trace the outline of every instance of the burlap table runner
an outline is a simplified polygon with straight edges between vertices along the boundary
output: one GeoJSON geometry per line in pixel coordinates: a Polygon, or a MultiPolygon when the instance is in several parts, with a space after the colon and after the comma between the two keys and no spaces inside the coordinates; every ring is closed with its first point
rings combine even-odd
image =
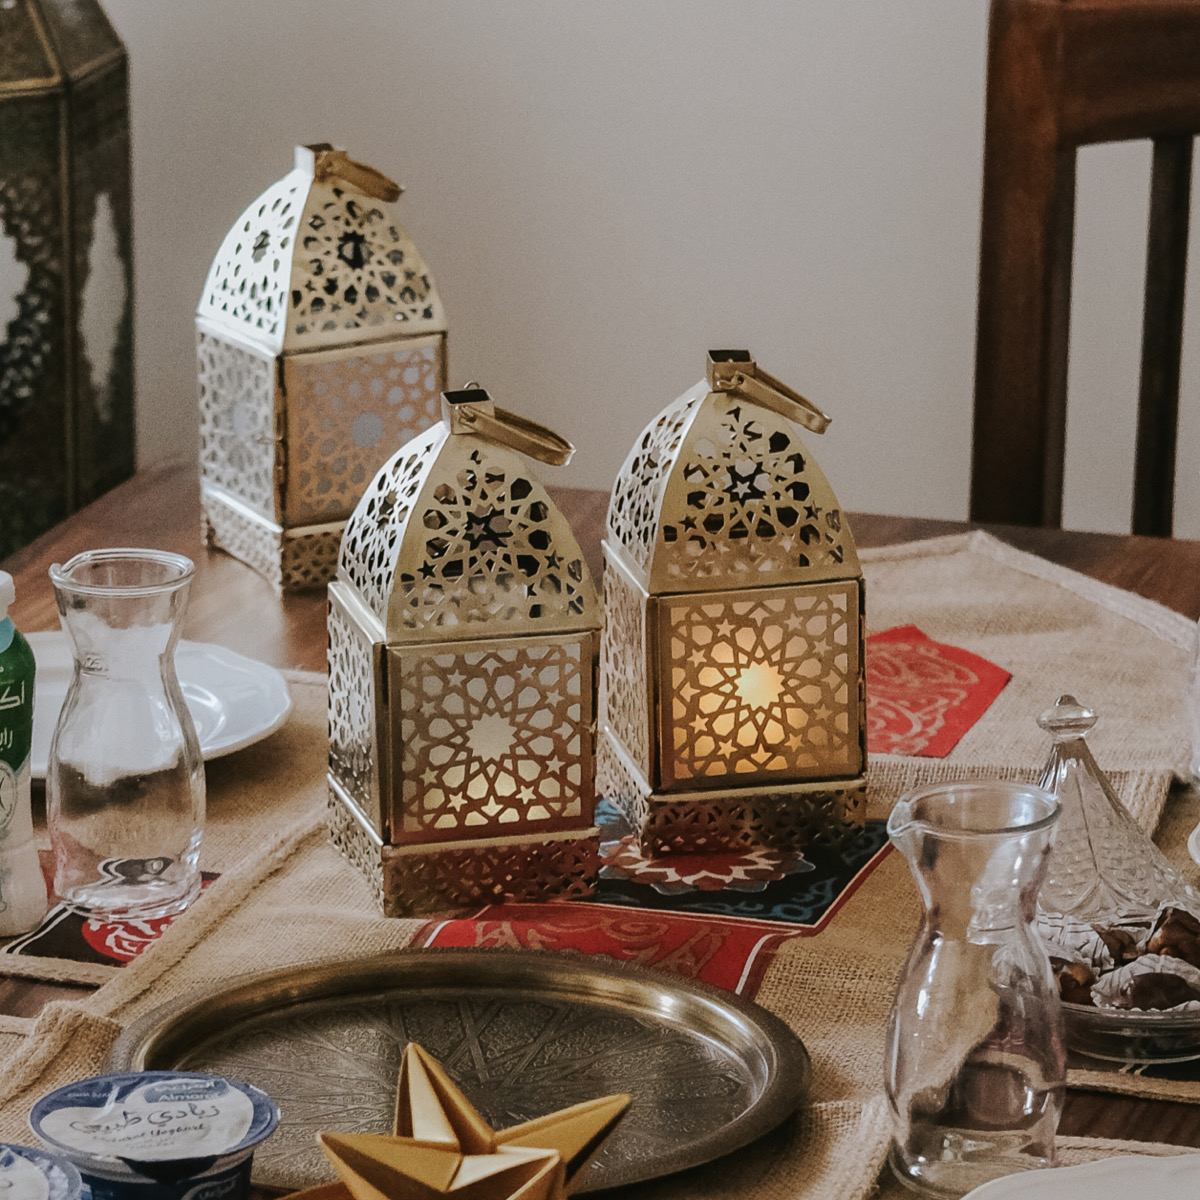
{"type": "MultiPolygon", "coordinates": [[[[1091,741],[1097,757],[1147,827],[1158,821],[1175,769],[1187,756],[1180,701],[1196,633],[1193,624],[1166,609],[1042,562],[979,534],[864,553],[871,628],[914,623],[932,638],[972,650],[1011,670],[1014,679],[946,760],[880,759],[871,766],[871,815],[883,815],[902,789],[920,780],[970,773],[1038,773],[1049,746],[1032,719],[1062,691],[1072,691],[1104,715],[1091,741]]],[[[0,1070],[0,1140],[27,1140],[26,1115],[34,1099],[54,1086],[101,1069],[113,1042],[126,1023],[171,997],[196,994],[243,972],[349,957],[404,946],[422,922],[382,920],[364,882],[324,838],[325,699],[321,676],[292,675],[295,710],[285,730],[251,751],[209,765],[210,811],[204,863],[223,872],[201,902],[144,954],[86,1000],[48,1006],[26,1037],[0,1034],[0,1052],[11,1046],[0,1070]]],[[[864,883],[819,936],[789,940],[770,964],[757,999],[784,1018],[803,1038],[815,1062],[811,1103],[772,1136],[705,1169],[628,1191],[634,1197],[858,1198],[875,1188],[888,1139],[887,1107],[882,1096],[883,1036],[895,981],[918,917],[918,904],[905,861],[893,853],[864,883]]],[[[1200,814],[1186,796],[1162,823],[1174,853],[1200,814]]],[[[1145,1092],[1144,1080],[1103,1074],[1099,1086],[1145,1092]]],[[[1200,1085],[1154,1084],[1155,1093],[1200,1099],[1200,1085]]],[[[1114,1152],[1115,1146],[1084,1141],[1069,1146],[1071,1156],[1114,1152]]]]}

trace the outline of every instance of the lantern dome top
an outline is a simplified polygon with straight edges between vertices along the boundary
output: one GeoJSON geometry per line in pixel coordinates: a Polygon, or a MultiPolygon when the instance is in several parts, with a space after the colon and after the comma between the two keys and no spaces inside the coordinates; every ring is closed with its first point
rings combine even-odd
{"type": "Polygon", "coordinates": [[[443,395],[443,420],[404,445],[376,474],[347,524],[341,546],[338,575],[389,642],[452,641],[599,628],[599,604],[586,562],[568,523],[515,449],[558,464],[570,457],[571,445],[543,428],[496,407],[484,390],[473,387],[443,395]]]}
{"type": "Polygon", "coordinates": [[[351,159],[340,149],[324,143],[296,147],[296,167],[254,201],[231,228],[209,270],[197,317],[217,329],[276,353],[392,339],[446,331],[445,313],[427,266],[390,207],[403,190],[381,173],[351,159]]]}
{"type": "Polygon", "coordinates": [[[97,70],[107,63],[125,58],[124,47],[97,0],[16,0],[12,3],[0,3],[0,91],[7,96],[63,91],[68,81],[97,70]]]}
{"type": "Polygon", "coordinates": [[[617,478],[608,511],[607,534],[610,543],[649,592],[657,594],[765,586],[857,577],[860,571],[855,544],[833,489],[799,438],[794,422],[821,433],[830,419],[807,400],[758,367],[746,351],[712,351],[707,376],[659,413],[637,439],[617,478]]]}

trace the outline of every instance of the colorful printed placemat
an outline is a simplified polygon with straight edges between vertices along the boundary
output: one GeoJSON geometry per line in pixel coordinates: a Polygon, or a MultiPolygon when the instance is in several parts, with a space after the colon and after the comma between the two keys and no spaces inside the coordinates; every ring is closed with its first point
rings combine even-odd
{"type": "MultiPolygon", "coordinates": [[[[611,833],[602,844],[600,877],[596,896],[584,902],[489,906],[466,918],[430,922],[414,939],[413,945],[550,947],[595,953],[672,970],[752,997],[775,951],[788,937],[818,934],[889,850],[882,821],[869,822],[861,833],[839,849],[815,848],[804,853],[766,851],[644,859],[637,850],[636,841],[619,827],[617,810],[602,802],[597,816],[611,833]]],[[[174,919],[103,921],[88,918],[62,902],[54,904],[37,930],[7,942],[0,954],[33,960],[57,960],[80,967],[79,976],[97,982],[138,956],[164,933],[174,919]]],[[[205,871],[204,886],[220,876],[205,871]]]]}
{"type": "MultiPolygon", "coordinates": [[[[817,935],[888,851],[883,821],[868,822],[860,834],[839,848],[815,847],[802,852],[758,848],[736,853],[647,858],[640,852],[634,831],[623,826],[618,811],[601,800],[596,813],[602,832],[600,879],[595,897],[576,903],[489,906],[470,917],[429,923],[413,944],[435,946],[554,946],[660,966],[752,997],[776,950],[790,937],[817,935]]],[[[866,661],[869,753],[944,757],[990,705],[1010,677],[1007,671],[966,650],[931,640],[914,626],[903,626],[869,636],[866,661]]],[[[134,959],[170,925],[171,920],[97,922],[57,902],[37,929],[2,946],[0,956],[78,964],[91,980],[134,959]]]]}
{"type": "Polygon", "coordinates": [[[777,949],[792,937],[818,935],[890,850],[883,821],[869,821],[860,834],[838,849],[821,847],[799,852],[754,851],[742,854],[679,855],[656,859],[642,858],[631,835],[622,831],[610,806],[600,805],[601,829],[622,835],[602,840],[600,877],[595,895],[586,901],[490,905],[466,917],[431,921],[414,935],[413,946],[442,947],[463,946],[567,949],[660,967],[753,998],[777,949]]]}
{"type": "MultiPolygon", "coordinates": [[[[147,919],[106,921],[87,917],[70,905],[58,900],[52,904],[42,922],[32,931],[9,940],[0,949],[0,955],[56,959],[99,966],[118,967],[132,960],[161,936],[176,918],[172,916],[147,919]]],[[[48,890],[52,890],[53,860],[49,852],[41,851],[43,873],[46,877],[48,890]]],[[[206,888],[220,876],[214,872],[202,872],[202,889],[206,888]]]]}

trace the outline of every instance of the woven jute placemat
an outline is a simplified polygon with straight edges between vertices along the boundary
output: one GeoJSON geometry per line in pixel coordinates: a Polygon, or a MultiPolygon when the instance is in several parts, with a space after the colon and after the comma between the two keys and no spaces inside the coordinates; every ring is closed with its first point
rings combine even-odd
{"type": "MultiPolygon", "coordinates": [[[[945,760],[881,759],[871,766],[871,815],[882,816],[903,790],[919,782],[968,774],[1036,776],[1049,747],[1033,718],[1061,692],[1072,691],[1103,714],[1091,742],[1097,757],[1146,828],[1157,825],[1176,769],[1187,753],[1181,702],[1196,628],[1178,614],[1014,551],[980,534],[864,553],[871,629],[914,623],[932,638],[970,649],[1013,672],[1011,684],[945,760]]],[[[403,948],[424,922],[381,919],[365,882],[324,837],[325,690],[320,676],[291,675],[294,711],[285,729],[258,747],[209,765],[210,814],[204,865],[222,873],[201,901],[140,957],[79,1003],[50,1004],[25,1036],[0,1032],[0,1140],[28,1140],[27,1113],[35,1098],[57,1085],[102,1069],[113,1042],[130,1020],[175,997],[198,995],[244,973],[403,948]]],[[[878,1185],[889,1134],[888,1108],[882,1094],[884,1029],[895,983],[919,916],[917,897],[905,862],[894,853],[882,862],[818,936],[786,942],[766,972],[757,999],[796,1029],[814,1058],[812,1101],[770,1137],[701,1171],[628,1190],[633,1197],[798,1197],[815,1200],[867,1197],[878,1185]]],[[[1196,819],[1186,798],[1161,821],[1171,854],[1196,819]]],[[[1129,1146],[1085,1140],[1067,1143],[1067,1158],[1129,1150],[1129,1146]]],[[[1096,1084],[1088,1074],[1086,1084],[1147,1095],[1144,1079],[1107,1075],[1096,1084]]],[[[1157,1094],[1200,1100],[1200,1084],[1175,1085],[1157,1094]]]]}

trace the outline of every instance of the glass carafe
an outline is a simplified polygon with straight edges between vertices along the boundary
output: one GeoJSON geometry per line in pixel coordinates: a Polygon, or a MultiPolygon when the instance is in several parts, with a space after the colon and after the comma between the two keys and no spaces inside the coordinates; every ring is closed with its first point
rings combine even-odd
{"type": "Polygon", "coordinates": [[[50,569],[62,625],[72,641],[74,672],[51,743],[47,779],[47,818],[55,862],[55,891],[78,909],[99,917],[151,918],[178,912],[193,900],[200,891],[199,850],[205,813],[205,780],[197,736],[175,672],[174,655],[194,566],[188,558],[165,552],[135,549],[106,549],[86,552],[50,569]]]}
{"type": "Polygon", "coordinates": [[[1059,807],[1057,801],[1037,787],[998,780],[932,785],[909,794],[895,806],[888,823],[889,835],[912,869],[924,907],[923,920],[900,978],[888,1028],[886,1086],[895,1121],[890,1163],[903,1182],[932,1196],[958,1197],[986,1180],[1018,1170],[1052,1165],[1055,1135],[1065,1087],[1065,1050],[1060,1002],[1048,959],[1031,925],[1059,807]]]}

